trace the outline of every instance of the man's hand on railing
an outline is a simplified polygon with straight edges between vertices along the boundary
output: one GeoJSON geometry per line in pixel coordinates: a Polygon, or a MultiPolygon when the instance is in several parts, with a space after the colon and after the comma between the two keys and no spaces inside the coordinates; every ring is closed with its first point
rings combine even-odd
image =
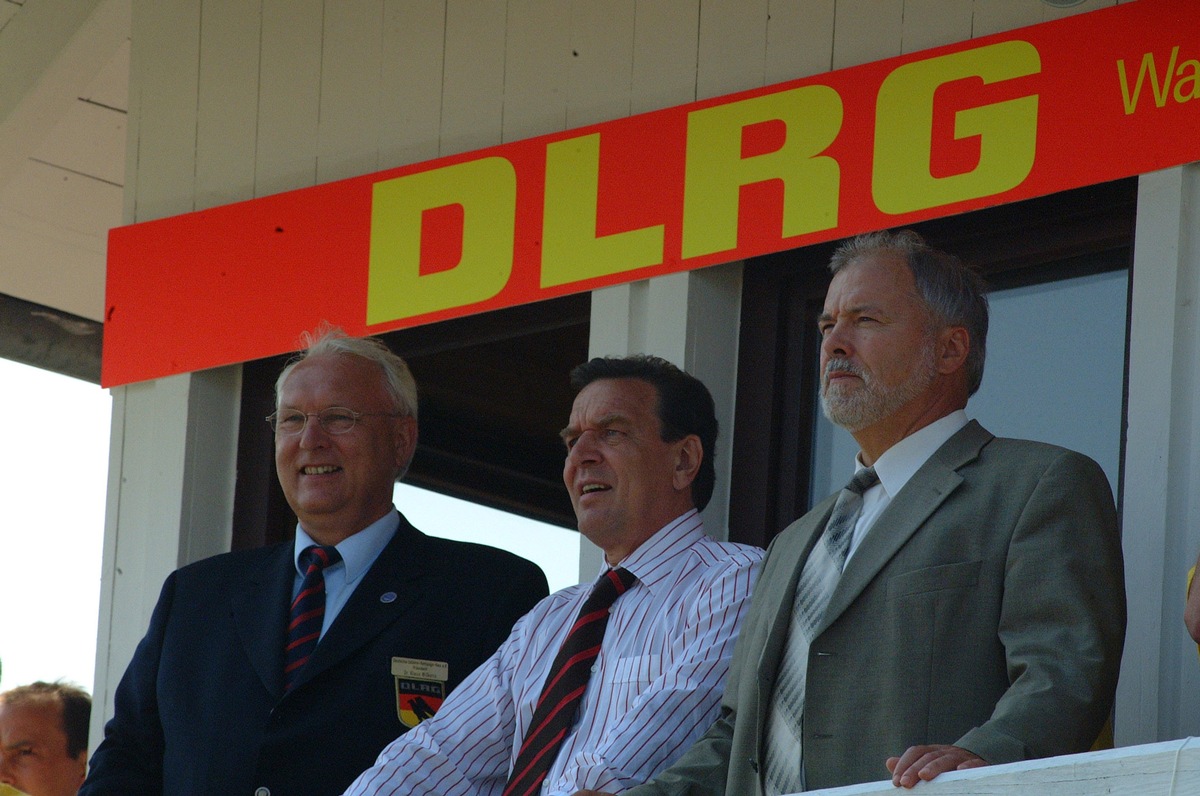
{"type": "Polygon", "coordinates": [[[893,784],[898,787],[913,788],[919,780],[928,781],[947,771],[960,770],[988,765],[981,757],[964,749],[950,745],[921,745],[910,747],[899,757],[889,757],[885,763],[887,768],[893,775],[893,784]]]}

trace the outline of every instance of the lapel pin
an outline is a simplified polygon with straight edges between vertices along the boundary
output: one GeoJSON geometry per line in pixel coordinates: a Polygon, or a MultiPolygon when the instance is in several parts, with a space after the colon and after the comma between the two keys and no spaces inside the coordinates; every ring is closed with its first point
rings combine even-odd
{"type": "Polygon", "coordinates": [[[396,593],[392,591],[389,591],[382,594],[379,599],[381,603],[385,604],[389,604],[395,601],[397,597],[396,593]]]}

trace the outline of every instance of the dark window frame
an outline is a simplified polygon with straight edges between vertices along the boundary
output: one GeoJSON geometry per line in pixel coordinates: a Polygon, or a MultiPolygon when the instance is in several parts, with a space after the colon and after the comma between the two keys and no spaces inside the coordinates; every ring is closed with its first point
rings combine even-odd
{"type": "MultiPolygon", "coordinates": [[[[766,546],[775,535],[824,496],[811,494],[818,383],[819,336],[815,328],[830,278],[826,267],[838,241],[754,258],[744,268],[729,523],[731,540],[766,546]]],[[[932,245],[958,255],[981,271],[992,289],[1003,289],[1132,267],[1137,178],[1131,178],[911,225],[932,245]]]]}

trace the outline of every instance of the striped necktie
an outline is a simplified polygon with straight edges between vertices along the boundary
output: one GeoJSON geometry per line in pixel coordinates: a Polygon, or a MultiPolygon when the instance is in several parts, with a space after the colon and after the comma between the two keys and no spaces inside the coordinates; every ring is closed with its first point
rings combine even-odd
{"type": "Polygon", "coordinates": [[[809,646],[822,621],[845,564],[856,523],[862,509],[862,494],[880,480],[872,467],[858,471],[850,482],[840,493],[822,535],[807,558],[797,584],[788,638],[771,701],[767,729],[766,759],[764,769],[765,791],[770,796],[800,792],[804,789],[802,758],[802,730],[809,646]]]}
{"type": "Polygon", "coordinates": [[[284,668],[285,693],[290,691],[295,685],[304,666],[317,646],[323,624],[325,612],[325,592],[324,569],[341,561],[341,556],[336,547],[312,545],[304,549],[299,556],[299,563],[303,572],[301,587],[291,605],[284,668]]]}
{"type": "Polygon", "coordinates": [[[598,580],[562,645],[550,669],[505,789],[502,796],[529,796],[539,791],[564,739],[573,725],[593,664],[599,653],[612,605],[634,582],[636,576],[624,569],[610,570],[598,580]]]}

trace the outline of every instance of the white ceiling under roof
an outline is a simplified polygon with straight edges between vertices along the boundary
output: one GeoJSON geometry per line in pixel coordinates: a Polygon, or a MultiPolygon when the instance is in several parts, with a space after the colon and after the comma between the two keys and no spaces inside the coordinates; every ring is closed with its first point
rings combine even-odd
{"type": "Polygon", "coordinates": [[[103,318],[105,258],[108,229],[122,223],[128,101],[130,18],[131,0],[0,0],[0,293],[96,321],[103,318]]]}

